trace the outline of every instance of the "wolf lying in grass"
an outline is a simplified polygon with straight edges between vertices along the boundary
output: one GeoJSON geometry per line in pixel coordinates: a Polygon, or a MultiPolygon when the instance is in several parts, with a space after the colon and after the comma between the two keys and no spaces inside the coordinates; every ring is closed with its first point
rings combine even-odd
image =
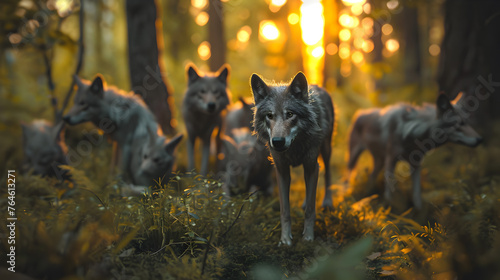
{"type": "Polygon", "coordinates": [[[181,134],[168,141],[165,136],[154,131],[148,131],[148,136],[146,137],[134,139],[131,167],[132,172],[132,180],[135,185],[148,187],[149,186],[154,186],[161,182],[169,183],[168,182],[171,175],[175,160],[174,152],[177,146],[182,139],[183,135],[181,134]]]}
{"type": "Polygon", "coordinates": [[[36,120],[29,124],[22,124],[23,141],[24,161],[22,169],[25,172],[32,170],[33,174],[43,176],[56,177],[60,180],[66,179],[66,172],[59,168],[59,165],[67,165],[66,153],[67,149],[64,140],[64,134],[63,132],[64,122],[60,122],[54,125],[45,120],[36,120]]]}
{"type": "Polygon", "coordinates": [[[251,76],[251,86],[255,102],[254,128],[258,136],[268,144],[277,171],[278,179],[282,230],[280,244],[291,245],[292,241],[289,194],[290,188],[290,166],[303,165],[306,189],[305,212],[305,219],[303,235],[303,240],[310,241],[314,239],[314,226],[316,214],[315,202],[319,168],[317,158],[321,152],[325,167],[325,197],[323,201],[323,206],[332,207],[331,193],[329,189],[330,183],[330,175],[329,164],[331,152],[331,141],[334,128],[334,110],[332,101],[328,93],[323,89],[314,85],[310,87],[304,74],[300,72],[293,78],[290,84],[266,84],[256,73],[251,76]]]}
{"type": "Polygon", "coordinates": [[[195,169],[194,148],[196,139],[200,138],[202,142],[202,159],[200,173],[206,175],[208,171],[211,137],[215,128],[217,128],[216,144],[219,145],[220,141],[220,134],[222,123],[222,119],[221,112],[226,109],[230,102],[227,89],[227,80],[229,72],[229,65],[222,66],[216,73],[206,73],[204,76],[199,74],[194,65],[187,65],[188,87],[184,97],[182,108],[182,112],[188,135],[188,169],[191,170],[195,169]]]}
{"type": "Polygon", "coordinates": [[[471,126],[467,124],[446,95],[440,94],[437,99],[436,105],[427,104],[422,107],[415,107],[408,104],[399,104],[379,109],[358,110],[353,119],[349,142],[349,153],[348,168],[349,172],[354,168],[359,156],[367,148],[373,156],[374,166],[370,181],[374,181],[381,170],[385,167],[385,190],[384,195],[386,200],[390,201],[395,181],[394,170],[397,162],[401,160],[408,162],[412,171],[411,176],[413,187],[413,204],[419,210],[422,206],[420,178],[421,162],[427,152],[448,142],[452,142],[474,147],[481,143],[482,139],[479,135],[471,126]]]}

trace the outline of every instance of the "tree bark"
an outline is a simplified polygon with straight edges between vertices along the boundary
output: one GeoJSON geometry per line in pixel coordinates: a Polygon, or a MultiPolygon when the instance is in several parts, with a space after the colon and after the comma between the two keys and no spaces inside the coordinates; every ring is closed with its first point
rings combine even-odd
{"type": "Polygon", "coordinates": [[[155,116],[164,133],[171,135],[175,133],[175,121],[172,117],[173,114],[172,109],[173,99],[171,95],[172,91],[166,80],[163,64],[160,59],[163,48],[163,41],[161,20],[154,0],[126,0],[126,6],[130,75],[132,90],[137,94],[141,95],[148,106],[155,116]]]}
{"type": "Polygon", "coordinates": [[[209,61],[209,66],[212,71],[217,71],[226,61],[225,57],[226,51],[226,43],[224,33],[223,23],[224,21],[223,8],[222,4],[220,0],[209,0],[209,12],[208,10],[209,18],[208,27],[209,31],[208,38],[211,48],[211,57],[209,61]]]}

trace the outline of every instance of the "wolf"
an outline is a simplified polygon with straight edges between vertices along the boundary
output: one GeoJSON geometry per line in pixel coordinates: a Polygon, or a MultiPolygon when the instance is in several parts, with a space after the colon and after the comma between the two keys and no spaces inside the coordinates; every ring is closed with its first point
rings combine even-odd
{"type": "Polygon", "coordinates": [[[374,168],[369,180],[374,182],[381,170],[385,167],[385,185],[384,196],[387,201],[391,201],[391,195],[395,181],[394,170],[397,162],[401,160],[409,163],[412,170],[411,174],[413,203],[416,209],[422,209],[420,177],[422,159],[426,153],[448,142],[452,142],[474,147],[480,144],[483,139],[462,117],[455,106],[460,96],[452,102],[445,94],[439,94],[435,105],[427,104],[421,107],[417,107],[402,103],[382,108],[359,110],[353,118],[349,141],[348,173],[352,171],[360,155],[367,148],[373,156],[374,168]]]}
{"type": "Polygon", "coordinates": [[[29,124],[22,124],[24,160],[22,169],[26,172],[32,170],[33,174],[50,177],[57,177],[59,180],[68,179],[66,172],[58,167],[60,165],[67,165],[66,152],[67,154],[67,148],[64,142],[64,134],[63,130],[64,126],[64,122],[61,121],[54,125],[47,121],[42,119],[38,120],[35,120],[29,124]]]}
{"type": "Polygon", "coordinates": [[[264,144],[260,141],[257,138],[247,126],[240,128],[235,128],[231,130],[230,136],[226,135],[222,135],[222,152],[225,156],[219,163],[219,171],[222,175],[223,187],[224,192],[229,196],[246,192],[260,191],[266,195],[271,195],[273,190],[272,185],[271,172],[272,168],[271,163],[268,159],[269,153],[264,144]]]}
{"type": "Polygon", "coordinates": [[[329,166],[331,151],[331,142],[334,129],[334,108],[330,95],[324,89],[314,85],[310,86],[304,74],[300,71],[289,84],[266,84],[258,74],[252,74],[250,82],[255,103],[254,125],[257,136],[267,142],[277,172],[280,201],[281,222],[282,226],[280,244],[291,245],[292,241],[289,197],[290,185],[290,166],[303,165],[306,189],[305,209],[305,219],[303,235],[303,240],[310,241],[314,239],[314,226],[316,213],[315,204],[319,167],[317,159],[320,153],[323,159],[325,168],[325,197],[323,201],[323,206],[332,207],[331,193],[329,189],[330,183],[330,170],[329,166]]]}
{"type": "Polygon", "coordinates": [[[139,186],[154,186],[156,181],[165,181],[167,182],[171,175],[175,160],[174,151],[184,136],[181,134],[177,135],[169,141],[167,141],[166,137],[160,133],[148,130],[148,133],[147,137],[134,139],[133,152],[131,161],[132,179],[132,183],[139,186]]]}
{"type": "Polygon", "coordinates": [[[159,127],[153,115],[139,96],[132,93],[126,93],[114,87],[106,87],[103,76],[98,73],[92,82],[81,79],[75,75],[74,77],[77,87],[77,91],[74,98],[74,104],[63,118],[66,123],[74,125],[86,122],[91,122],[109,136],[117,145],[118,166],[125,176],[124,179],[130,181],[133,173],[130,167],[134,139],[146,139],[148,136],[148,130],[154,131],[158,131],[159,127]]]}
{"type": "Polygon", "coordinates": [[[202,142],[202,160],[200,172],[202,175],[206,175],[208,171],[208,167],[211,137],[215,128],[217,128],[216,142],[219,146],[222,123],[222,113],[230,103],[230,99],[227,87],[227,82],[229,71],[229,65],[224,65],[215,73],[200,74],[193,64],[188,64],[187,70],[188,87],[183,100],[182,109],[182,113],[186,127],[188,136],[188,169],[192,171],[195,167],[194,160],[194,148],[196,139],[200,138],[202,142]]]}

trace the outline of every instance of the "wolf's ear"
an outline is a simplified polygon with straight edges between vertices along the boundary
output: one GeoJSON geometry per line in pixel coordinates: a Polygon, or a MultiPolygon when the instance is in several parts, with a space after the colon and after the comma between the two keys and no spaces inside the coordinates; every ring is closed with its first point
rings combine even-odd
{"type": "Polygon", "coordinates": [[[92,83],[90,87],[90,91],[94,94],[100,97],[103,97],[104,91],[104,83],[102,75],[98,74],[97,74],[92,83]]]}
{"type": "Polygon", "coordinates": [[[84,84],[81,79],[78,75],[74,74],[73,77],[73,79],[75,83],[78,87],[79,88],[81,88],[84,84]]]}
{"type": "Polygon", "coordinates": [[[187,68],[188,81],[188,85],[190,85],[200,78],[200,75],[199,75],[195,65],[193,64],[189,64],[185,67],[187,68]]]}
{"type": "Polygon", "coordinates": [[[218,78],[221,82],[227,85],[227,81],[229,73],[230,67],[228,64],[225,64],[216,72],[219,73],[218,78]]]}
{"type": "Polygon", "coordinates": [[[251,77],[251,81],[250,82],[255,103],[256,104],[260,103],[268,94],[269,88],[265,82],[261,79],[259,75],[255,74],[254,73],[251,77]]]}
{"type": "Polygon", "coordinates": [[[51,138],[55,140],[56,141],[60,141],[62,137],[62,132],[65,126],[65,122],[64,121],[60,121],[53,126],[51,130],[51,138]]]}
{"type": "Polygon", "coordinates": [[[172,139],[166,144],[165,143],[165,148],[168,154],[173,154],[174,151],[177,145],[179,144],[183,137],[183,134],[179,134],[172,139]]]}
{"type": "Polygon", "coordinates": [[[436,102],[438,117],[442,117],[445,113],[451,110],[453,111],[454,109],[452,104],[451,104],[449,99],[447,95],[443,94],[440,94],[438,97],[436,102]]]}
{"type": "Polygon", "coordinates": [[[298,72],[296,76],[293,79],[289,87],[290,93],[296,98],[303,101],[308,102],[308,84],[307,80],[305,76],[302,72],[298,72]]]}

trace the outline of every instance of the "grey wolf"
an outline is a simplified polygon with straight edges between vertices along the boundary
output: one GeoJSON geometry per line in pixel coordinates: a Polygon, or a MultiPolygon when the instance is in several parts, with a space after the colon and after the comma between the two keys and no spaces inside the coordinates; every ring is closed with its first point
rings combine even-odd
{"type": "Polygon", "coordinates": [[[280,201],[281,223],[281,237],[280,244],[291,245],[292,241],[289,197],[290,185],[290,166],[303,165],[306,189],[305,209],[305,219],[303,235],[303,240],[310,241],[314,239],[314,226],[316,213],[315,204],[319,167],[317,159],[321,153],[325,167],[325,197],[323,201],[323,206],[332,207],[331,193],[329,189],[330,181],[329,163],[331,152],[331,141],[334,128],[334,110],[332,101],[328,93],[323,89],[314,85],[310,87],[304,74],[300,71],[289,84],[267,84],[257,74],[253,74],[250,81],[255,103],[254,125],[257,135],[267,143],[277,172],[280,201]]]}
{"type": "Polygon", "coordinates": [[[248,101],[240,97],[239,102],[230,107],[225,118],[222,140],[222,151],[224,158],[218,163],[218,168],[222,178],[224,191],[228,196],[245,192],[263,191],[267,196],[272,194],[271,172],[272,168],[271,163],[268,159],[269,154],[264,142],[259,139],[253,133],[253,118],[254,106],[253,101],[248,101]]]}
{"type": "Polygon", "coordinates": [[[64,125],[62,121],[54,125],[45,120],[35,120],[29,124],[22,124],[22,125],[24,160],[22,169],[26,172],[32,170],[33,174],[38,175],[52,177],[57,177],[59,180],[66,179],[66,172],[58,167],[60,165],[67,165],[66,152],[67,154],[67,148],[64,142],[64,135],[63,131],[64,125]]]}
{"type": "Polygon", "coordinates": [[[74,76],[75,81],[78,88],[74,98],[74,103],[72,107],[64,117],[65,122],[71,125],[74,125],[86,122],[91,122],[109,136],[117,143],[118,149],[117,155],[119,159],[118,166],[125,176],[125,180],[131,181],[130,177],[133,173],[130,167],[132,152],[132,147],[134,139],[144,139],[148,137],[148,130],[154,131],[158,131],[158,125],[153,115],[140,97],[132,93],[126,93],[113,87],[107,87],[102,76],[99,73],[92,82],[81,79],[77,76],[74,76]]]}
{"type": "Polygon", "coordinates": [[[132,181],[135,185],[142,186],[154,186],[156,181],[165,181],[167,182],[171,175],[175,160],[174,151],[184,135],[181,134],[176,136],[169,141],[168,141],[164,135],[155,131],[148,131],[147,137],[138,138],[134,140],[131,163],[132,177],[132,181]]]}
{"type": "Polygon", "coordinates": [[[421,162],[427,152],[448,142],[452,142],[474,147],[481,143],[482,139],[474,129],[466,123],[448,97],[443,94],[439,94],[435,105],[426,104],[420,108],[403,103],[386,107],[382,109],[378,108],[358,111],[353,118],[353,123],[350,134],[348,168],[349,172],[354,168],[359,156],[367,148],[373,156],[374,168],[370,179],[373,183],[382,169],[385,168],[385,187],[384,196],[387,201],[391,201],[391,194],[395,180],[394,171],[397,162],[401,160],[409,163],[412,171],[411,176],[413,188],[413,204],[419,210],[422,206],[420,178],[421,162]]]}
{"type": "Polygon", "coordinates": [[[230,100],[227,89],[227,80],[229,72],[229,65],[224,65],[215,73],[200,74],[194,65],[190,64],[187,67],[188,87],[184,97],[182,108],[182,113],[186,127],[188,136],[188,169],[192,171],[195,167],[194,160],[194,148],[196,139],[200,138],[202,142],[202,159],[200,173],[206,176],[208,169],[211,137],[215,128],[217,128],[216,143],[220,143],[220,133],[222,125],[222,113],[230,103],[230,100]]]}

